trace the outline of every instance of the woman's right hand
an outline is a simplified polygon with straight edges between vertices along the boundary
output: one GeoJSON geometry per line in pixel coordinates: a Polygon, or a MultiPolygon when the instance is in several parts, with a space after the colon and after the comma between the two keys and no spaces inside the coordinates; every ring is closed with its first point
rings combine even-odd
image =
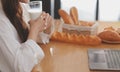
{"type": "Polygon", "coordinates": [[[36,19],[35,20],[31,20],[29,21],[30,27],[28,39],[34,39],[32,40],[37,41],[37,37],[39,33],[40,32],[41,32],[46,29],[46,19],[51,16],[47,13],[43,12],[42,12],[40,16],[36,19]]]}

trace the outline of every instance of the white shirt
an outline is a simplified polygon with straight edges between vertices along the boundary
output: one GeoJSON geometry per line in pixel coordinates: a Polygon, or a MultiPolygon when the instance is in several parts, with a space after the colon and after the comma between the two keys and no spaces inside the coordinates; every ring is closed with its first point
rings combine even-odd
{"type": "Polygon", "coordinates": [[[25,42],[26,43],[22,43],[21,44],[20,39],[16,30],[9,20],[5,15],[1,6],[1,0],[0,2],[0,70],[3,72],[30,72],[35,65],[36,63],[37,65],[38,61],[42,60],[44,56],[44,54],[42,50],[39,46],[35,41],[31,40],[30,39],[25,42]]]}

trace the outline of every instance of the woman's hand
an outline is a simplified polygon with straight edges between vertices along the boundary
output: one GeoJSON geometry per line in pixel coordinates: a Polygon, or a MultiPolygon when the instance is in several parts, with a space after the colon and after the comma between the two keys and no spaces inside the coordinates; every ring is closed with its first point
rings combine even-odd
{"type": "Polygon", "coordinates": [[[50,23],[49,23],[51,19],[51,17],[48,13],[42,12],[40,16],[36,19],[35,20],[31,20],[29,21],[30,27],[28,39],[32,39],[36,41],[37,41],[37,39],[38,33],[43,31],[49,27],[50,25],[50,23]]]}
{"type": "Polygon", "coordinates": [[[51,16],[47,16],[46,23],[45,22],[46,26],[46,29],[44,31],[45,33],[50,34],[51,32],[51,26],[53,25],[54,21],[54,20],[51,16]]]}

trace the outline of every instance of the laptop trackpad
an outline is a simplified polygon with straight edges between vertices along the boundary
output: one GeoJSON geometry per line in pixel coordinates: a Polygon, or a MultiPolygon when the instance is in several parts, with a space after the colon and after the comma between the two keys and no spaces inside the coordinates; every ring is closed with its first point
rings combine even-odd
{"type": "Polygon", "coordinates": [[[107,67],[106,59],[105,58],[105,54],[104,50],[97,50],[93,52],[91,51],[89,51],[89,64],[90,62],[89,66],[90,64],[90,69],[106,69],[107,67]]]}

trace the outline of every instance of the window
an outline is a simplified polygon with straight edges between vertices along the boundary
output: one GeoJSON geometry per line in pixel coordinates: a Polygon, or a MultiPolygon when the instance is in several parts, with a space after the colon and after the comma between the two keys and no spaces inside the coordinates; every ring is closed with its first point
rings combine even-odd
{"type": "MultiPolygon", "coordinates": [[[[96,20],[95,16],[96,18],[96,6],[97,0],[61,0],[61,5],[62,3],[61,8],[65,10],[69,13],[70,7],[74,6],[77,7],[79,15],[79,20],[91,20],[89,21],[93,20],[92,21],[96,20]]],[[[99,15],[98,20],[103,21],[120,21],[120,0],[99,0],[99,15]]]]}
{"type": "Polygon", "coordinates": [[[79,16],[79,20],[83,20],[94,21],[95,20],[96,10],[96,0],[61,0],[61,5],[62,3],[61,8],[65,10],[69,13],[70,8],[73,6],[75,6],[78,10],[79,16]]]}

